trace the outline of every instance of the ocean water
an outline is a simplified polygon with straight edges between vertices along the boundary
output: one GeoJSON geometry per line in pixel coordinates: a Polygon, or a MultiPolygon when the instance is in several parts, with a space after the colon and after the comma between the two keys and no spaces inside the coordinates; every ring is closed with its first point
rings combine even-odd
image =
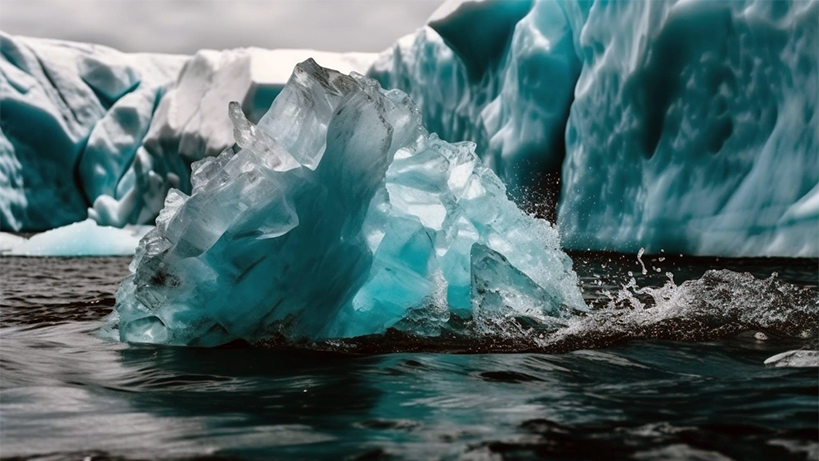
{"type": "Polygon", "coordinates": [[[774,368],[763,365],[765,358],[792,349],[817,347],[817,260],[685,258],[668,256],[642,257],[582,253],[572,254],[586,300],[596,311],[551,342],[519,345],[418,342],[400,335],[304,348],[281,349],[272,344],[235,344],[218,349],[136,346],[103,340],[94,334],[114,305],[114,294],[131,258],[0,258],[0,457],[7,459],[279,459],[283,460],[396,459],[498,460],[503,459],[635,459],[766,460],[819,459],[819,370],[815,368],[774,368]],[[754,315],[739,315],[736,304],[754,315]],[[635,309],[635,303],[645,303],[648,309],[635,309]]]}

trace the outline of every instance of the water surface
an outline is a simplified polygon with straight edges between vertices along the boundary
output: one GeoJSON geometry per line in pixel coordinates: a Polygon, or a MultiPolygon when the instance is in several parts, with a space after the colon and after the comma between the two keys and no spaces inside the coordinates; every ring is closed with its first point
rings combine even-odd
{"type": "MultiPolygon", "coordinates": [[[[764,367],[763,360],[781,351],[815,345],[815,338],[793,338],[768,331],[763,341],[753,329],[699,342],[661,339],[617,342],[606,347],[555,353],[496,354],[404,353],[374,355],[308,351],[280,351],[257,347],[206,349],[126,345],[101,339],[93,334],[114,304],[113,294],[127,270],[129,258],[1,258],[2,296],[0,303],[0,455],[4,458],[79,459],[178,459],[196,457],[251,459],[752,459],[819,459],[819,375],[816,369],[764,367]]],[[[604,304],[606,290],[619,290],[631,271],[642,285],[660,285],[670,270],[677,281],[699,278],[708,269],[723,267],[764,278],[777,271],[786,283],[816,286],[816,260],[738,260],[646,258],[646,277],[635,259],[598,254],[574,254],[588,303],[604,304]]]]}

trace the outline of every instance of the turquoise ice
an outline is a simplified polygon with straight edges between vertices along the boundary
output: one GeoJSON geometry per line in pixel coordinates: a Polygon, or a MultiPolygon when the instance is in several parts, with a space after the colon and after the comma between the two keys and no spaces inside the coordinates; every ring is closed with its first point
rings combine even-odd
{"type": "Polygon", "coordinates": [[[710,1],[596,3],[588,12],[578,40],[584,67],[577,82],[566,133],[566,149],[558,223],[568,246],[578,249],[611,249],[630,252],[639,250],[732,256],[819,256],[819,52],[819,1],[710,1]]]}
{"type": "Polygon", "coordinates": [[[581,69],[581,62],[576,52],[575,26],[582,25],[583,11],[589,6],[584,2],[552,0],[534,1],[530,0],[447,1],[431,18],[427,26],[401,39],[375,61],[368,75],[376,79],[386,88],[400,88],[416,101],[428,127],[448,141],[469,140],[475,142],[485,164],[494,169],[517,199],[554,203],[564,151],[564,133],[576,81],[581,69]]]}
{"type": "Polygon", "coordinates": [[[452,326],[455,316],[469,325],[468,334],[510,334],[535,325],[545,329],[555,328],[569,313],[585,309],[569,259],[560,249],[558,235],[549,223],[527,215],[506,197],[505,185],[476,156],[473,143],[448,144],[425,131],[415,106],[403,91],[383,91],[375,81],[356,74],[348,76],[323,68],[309,60],[297,66],[287,85],[257,126],[247,120],[236,102],[229,107],[237,146],[193,164],[191,196],[172,189],[154,229],[142,239],[131,267],[133,273],[120,286],[115,314],[120,339],[125,341],[211,346],[237,339],[252,341],[280,333],[292,338],[319,339],[381,333],[391,327],[433,336],[452,326]]]}

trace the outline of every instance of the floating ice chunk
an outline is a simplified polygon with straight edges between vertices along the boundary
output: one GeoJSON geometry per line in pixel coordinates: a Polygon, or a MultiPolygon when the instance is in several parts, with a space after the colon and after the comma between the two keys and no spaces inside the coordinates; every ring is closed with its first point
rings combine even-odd
{"type": "Polygon", "coordinates": [[[773,356],[765,360],[764,364],[767,366],[778,367],[794,367],[798,368],[805,367],[819,367],[819,351],[811,350],[794,350],[781,353],[773,356]]]}
{"type": "Polygon", "coordinates": [[[374,81],[356,74],[348,76],[321,67],[311,60],[297,65],[289,82],[257,126],[247,119],[237,103],[229,107],[237,148],[193,164],[191,196],[172,189],[154,229],[142,240],[131,267],[134,273],[124,281],[117,295],[116,317],[121,340],[207,346],[239,339],[255,341],[280,332],[291,338],[315,339],[376,334],[393,327],[430,335],[446,327],[452,313],[466,320],[473,319],[471,251],[476,244],[502,259],[507,268],[481,272],[481,281],[504,295],[496,309],[519,309],[514,301],[530,297],[538,302],[520,317],[541,319],[559,317],[575,309],[585,309],[569,259],[560,249],[557,234],[548,223],[528,216],[507,199],[504,186],[493,172],[482,166],[471,143],[449,144],[426,132],[412,101],[401,91],[384,92],[374,81]],[[430,322],[419,321],[419,312],[430,313],[430,322]],[[503,292],[506,281],[517,284],[503,292]]]}
{"type": "Polygon", "coordinates": [[[125,256],[133,254],[140,240],[152,227],[148,226],[127,226],[123,229],[103,226],[99,226],[95,221],[89,219],[84,221],[51,230],[34,236],[23,242],[18,242],[5,254],[24,256],[125,256]]]}

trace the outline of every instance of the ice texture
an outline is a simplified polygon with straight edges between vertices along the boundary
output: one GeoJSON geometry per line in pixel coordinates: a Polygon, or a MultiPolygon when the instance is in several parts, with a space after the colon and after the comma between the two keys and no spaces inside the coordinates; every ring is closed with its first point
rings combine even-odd
{"type": "Polygon", "coordinates": [[[147,130],[153,108],[164,84],[171,80],[186,58],[172,55],[124,54],[107,47],[51,40],[13,37],[0,33],[0,195],[0,231],[38,231],[50,229],[86,219],[88,205],[100,194],[114,195],[120,178],[130,176],[135,152],[147,130]]]}
{"type": "Polygon", "coordinates": [[[122,227],[128,224],[152,223],[171,187],[190,192],[189,171],[191,162],[216,154],[232,144],[231,125],[223,109],[231,99],[242,101],[251,119],[257,122],[281,89],[295,64],[310,56],[344,71],[365,71],[374,57],[365,53],[325,53],[308,50],[279,50],[241,49],[221,51],[203,50],[193,57],[139,53],[127,54],[103,46],[0,34],[0,231],[42,231],[90,218],[104,225],[122,227]]]}
{"type": "Polygon", "coordinates": [[[90,256],[124,256],[133,255],[141,239],[153,226],[127,226],[123,229],[106,226],[101,226],[91,219],[87,220],[57,228],[35,235],[28,239],[18,238],[14,240],[8,237],[17,237],[10,234],[0,234],[0,253],[18,256],[52,256],[67,257],[90,256]],[[3,245],[4,241],[11,244],[4,252],[3,245]]]}
{"type": "Polygon", "coordinates": [[[683,253],[734,256],[819,256],[819,155],[817,105],[819,98],[819,1],[709,1],[595,3],[585,19],[579,38],[583,69],[577,83],[566,134],[566,157],[563,168],[559,224],[568,247],[635,251],[643,246],[649,254],[663,250],[683,253]]]}
{"type": "Polygon", "coordinates": [[[676,0],[611,2],[599,0],[449,0],[415,33],[403,38],[377,58],[367,53],[323,53],[307,50],[204,50],[191,57],[119,53],[106,47],[0,35],[0,231],[41,231],[90,217],[104,226],[153,222],[170,188],[191,193],[189,164],[232,146],[232,126],[223,109],[230,100],[239,101],[249,121],[258,122],[282,87],[294,63],[313,55],[320,64],[344,71],[366,72],[387,88],[399,88],[416,101],[426,127],[447,142],[474,141],[485,165],[495,170],[519,203],[532,206],[559,226],[566,246],[575,250],[644,251],[726,256],[819,256],[819,159],[817,141],[819,0],[676,0]]]}
{"type": "Polygon", "coordinates": [[[25,242],[26,240],[24,237],[15,235],[10,233],[0,232],[0,254],[6,253],[10,251],[17,246],[25,242]]]}
{"type": "Polygon", "coordinates": [[[734,256],[819,256],[819,146],[817,142],[817,50],[819,46],[819,1],[745,1],[677,0],[618,2],[574,0],[496,1],[457,0],[446,2],[423,29],[402,39],[376,61],[369,73],[387,88],[401,88],[415,99],[428,127],[448,141],[471,140],[519,199],[537,200],[532,192],[546,193],[546,204],[559,192],[549,188],[560,177],[558,221],[566,246],[576,250],[655,251],[734,256]]]}
{"type": "Polygon", "coordinates": [[[504,185],[476,156],[473,143],[448,144],[425,131],[413,102],[401,90],[383,91],[375,81],[354,73],[349,76],[321,67],[310,59],[299,65],[270,109],[256,125],[247,119],[237,102],[229,106],[237,146],[193,164],[191,196],[172,189],[152,231],[141,241],[131,266],[132,272],[118,292],[114,319],[122,341],[211,346],[237,339],[256,341],[277,334],[310,340],[378,334],[391,327],[418,334],[435,335],[455,324],[468,324],[471,333],[510,333],[498,325],[551,328],[571,312],[585,309],[569,259],[560,249],[557,233],[548,223],[525,214],[507,198],[504,185]]]}
{"type": "Polygon", "coordinates": [[[212,50],[199,51],[185,63],[175,80],[170,84],[157,102],[149,127],[143,136],[134,161],[133,174],[122,178],[122,187],[114,194],[102,194],[95,199],[89,215],[99,222],[120,227],[128,223],[152,223],[162,206],[167,192],[172,187],[190,193],[189,168],[193,162],[209,156],[214,156],[233,145],[233,127],[223,108],[231,101],[241,101],[242,107],[251,121],[256,122],[267,110],[286,82],[294,65],[311,55],[327,66],[346,72],[366,70],[374,57],[365,53],[335,53],[296,49],[268,50],[251,48],[218,51],[212,50]]]}

